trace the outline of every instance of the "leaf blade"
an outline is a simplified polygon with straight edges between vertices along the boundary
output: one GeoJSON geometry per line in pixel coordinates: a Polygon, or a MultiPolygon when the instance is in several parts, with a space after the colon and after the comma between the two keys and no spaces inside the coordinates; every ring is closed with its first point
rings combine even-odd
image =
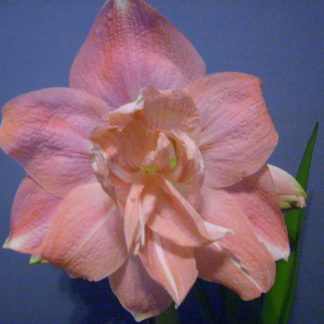
{"type": "MultiPolygon", "coordinates": [[[[261,317],[261,322],[264,324],[284,324],[288,323],[289,318],[291,311],[298,273],[298,264],[301,244],[300,237],[300,233],[303,222],[303,210],[292,210],[287,213],[285,219],[291,245],[291,253],[288,262],[280,261],[277,264],[277,277],[274,285],[270,291],[265,295],[261,317]]],[[[313,153],[318,132],[319,123],[317,122],[310,138],[309,139],[301,161],[297,176],[298,181],[306,191],[307,189],[313,153]]]]}

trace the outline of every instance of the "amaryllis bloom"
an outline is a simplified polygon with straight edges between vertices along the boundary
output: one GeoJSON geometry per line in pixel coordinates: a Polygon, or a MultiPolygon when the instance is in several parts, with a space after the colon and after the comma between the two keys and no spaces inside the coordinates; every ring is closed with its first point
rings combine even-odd
{"type": "Polygon", "coordinates": [[[0,132],[0,147],[24,166],[26,175],[17,192],[12,210],[10,234],[4,247],[36,256],[66,270],[71,277],[100,280],[108,276],[112,289],[121,303],[138,321],[159,314],[173,302],[180,305],[198,277],[224,285],[235,291],[245,300],[252,299],[269,290],[275,279],[275,260],[288,258],[289,248],[287,233],[280,208],[303,207],[305,194],[295,180],[281,169],[266,164],[279,139],[262,96],[259,78],[237,72],[205,75],[205,64],[188,40],[144,0],[109,0],[102,8],[72,67],[70,88],[49,88],[22,95],[5,104],[0,132]]]}

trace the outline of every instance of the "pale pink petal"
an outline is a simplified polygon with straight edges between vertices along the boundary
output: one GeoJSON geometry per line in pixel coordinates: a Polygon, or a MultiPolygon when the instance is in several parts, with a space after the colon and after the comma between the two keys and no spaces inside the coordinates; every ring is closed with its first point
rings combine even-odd
{"type": "Polygon", "coordinates": [[[207,280],[218,282],[234,290],[244,299],[252,299],[258,297],[261,293],[269,290],[273,283],[275,275],[275,264],[273,258],[264,245],[257,238],[247,216],[236,201],[226,191],[213,189],[204,186],[202,196],[204,200],[200,212],[205,219],[212,223],[231,228],[236,234],[229,234],[216,243],[195,250],[196,257],[199,276],[207,280]]]}
{"type": "Polygon", "coordinates": [[[57,266],[66,270],[73,277],[81,277],[90,280],[100,280],[108,276],[115,271],[124,262],[126,255],[125,244],[123,234],[123,226],[122,219],[117,210],[114,204],[98,183],[93,183],[77,187],[69,193],[60,205],[52,222],[48,234],[44,240],[40,256],[57,266]]]}
{"type": "Polygon", "coordinates": [[[170,139],[174,141],[176,159],[174,168],[168,177],[173,181],[179,183],[179,185],[183,185],[192,186],[197,193],[200,187],[203,184],[205,167],[203,158],[199,149],[194,141],[185,133],[178,131],[175,132],[169,132],[168,135],[170,139]]]}
{"type": "Polygon", "coordinates": [[[110,110],[106,103],[80,90],[61,88],[52,88],[33,92],[17,97],[5,105],[3,112],[3,118],[0,130],[0,146],[6,153],[15,158],[24,166],[28,174],[46,190],[62,197],[70,188],[81,182],[87,182],[93,176],[91,168],[91,149],[92,145],[89,139],[90,132],[101,122],[101,116],[110,110]]]}
{"type": "Polygon", "coordinates": [[[306,206],[305,199],[307,196],[302,186],[298,183],[296,179],[287,172],[275,166],[267,164],[272,177],[277,195],[278,195],[280,207],[283,209],[292,208],[296,207],[301,208],[306,206]]]}
{"type": "Polygon", "coordinates": [[[154,208],[150,206],[148,210],[144,208],[143,199],[143,192],[145,188],[145,184],[140,182],[136,183],[136,182],[131,185],[131,187],[127,197],[124,214],[124,233],[127,247],[130,251],[130,248],[138,243],[144,235],[144,231],[147,215],[146,215],[154,208]]]}
{"type": "Polygon", "coordinates": [[[31,179],[27,177],[21,183],[16,194],[12,210],[10,221],[10,233],[4,247],[7,248],[13,249],[20,252],[39,255],[42,242],[47,233],[53,217],[61,199],[45,191],[31,179]]]}
{"type": "Polygon", "coordinates": [[[197,109],[192,99],[187,93],[180,89],[176,89],[164,91],[160,91],[151,86],[149,86],[142,90],[140,95],[134,102],[126,104],[106,115],[105,119],[109,124],[111,126],[115,126],[119,129],[126,127],[128,123],[134,122],[144,124],[150,129],[174,131],[182,131],[186,133],[195,140],[199,139],[201,130],[199,116],[197,109]]]}
{"type": "Polygon", "coordinates": [[[131,175],[141,170],[141,164],[148,152],[155,149],[156,141],[156,137],[143,124],[133,121],[125,127],[120,129],[118,126],[103,125],[96,128],[92,134],[91,139],[104,153],[107,160],[109,162],[107,166],[110,170],[113,173],[118,177],[126,182],[131,182],[131,175]]]}
{"type": "Polygon", "coordinates": [[[156,145],[155,149],[149,152],[146,156],[143,161],[143,165],[146,166],[146,173],[148,174],[150,170],[155,172],[156,171],[163,174],[167,174],[174,168],[172,163],[176,162],[176,155],[175,148],[171,140],[167,136],[164,132],[157,132],[157,138],[156,145]]]}
{"type": "Polygon", "coordinates": [[[203,75],[205,71],[204,63],[189,41],[171,24],[152,7],[143,0],[112,0],[106,2],[99,13],[87,39],[80,51],[73,65],[71,73],[71,87],[81,88],[111,103],[116,107],[136,99],[142,88],[151,85],[159,89],[169,89],[184,85],[191,81],[196,79],[203,75]]]}
{"type": "Polygon", "coordinates": [[[113,274],[109,277],[111,288],[124,308],[131,312],[137,322],[141,321],[147,318],[155,316],[161,313],[172,303],[172,299],[163,287],[151,278],[148,274],[137,256],[129,256],[124,264],[113,274]]]}
{"type": "Polygon", "coordinates": [[[186,90],[192,97],[199,111],[202,128],[202,134],[200,146],[205,162],[206,169],[205,180],[207,185],[215,188],[219,188],[231,185],[252,174],[262,167],[271,154],[277,143],[278,137],[266,107],[260,87],[260,80],[255,77],[238,73],[221,73],[203,77],[189,85],[186,90]]]}
{"type": "Polygon", "coordinates": [[[238,184],[226,189],[237,202],[248,217],[253,227],[255,233],[259,240],[263,242],[273,256],[275,260],[282,259],[288,259],[290,250],[286,226],[281,212],[269,169],[265,166],[259,171],[253,175],[245,179],[238,184]]]}
{"type": "Polygon", "coordinates": [[[147,229],[147,238],[145,246],[140,250],[139,255],[144,266],[151,277],[165,288],[172,297],[176,304],[176,305],[180,305],[197,279],[197,273],[196,264],[192,248],[187,248],[176,245],[165,239],[159,235],[147,229]]]}
{"type": "Polygon", "coordinates": [[[183,246],[194,247],[200,246],[217,240],[223,237],[227,233],[231,231],[224,227],[215,225],[204,221],[192,205],[174,188],[172,184],[162,179],[161,178],[160,185],[164,192],[157,193],[158,195],[157,201],[159,202],[156,207],[148,223],[148,225],[152,230],[154,232],[176,244],[183,246]]]}
{"type": "Polygon", "coordinates": [[[167,91],[159,91],[151,87],[149,87],[143,90],[141,100],[143,100],[143,109],[138,111],[137,113],[140,117],[150,128],[174,131],[183,131],[194,139],[198,140],[201,130],[198,111],[192,99],[187,93],[180,89],[176,89],[167,91]]]}
{"type": "Polygon", "coordinates": [[[252,276],[248,274],[242,266],[238,259],[227,253],[217,244],[212,244],[207,246],[197,249],[196,254],[195,252],[197,265],[200,277],[208,281],[215,282],[224,286],[230,289],[238,294],[242,300],[249,300],[254,299],[260,296],[262,292],[262,289],[252,276]]]}

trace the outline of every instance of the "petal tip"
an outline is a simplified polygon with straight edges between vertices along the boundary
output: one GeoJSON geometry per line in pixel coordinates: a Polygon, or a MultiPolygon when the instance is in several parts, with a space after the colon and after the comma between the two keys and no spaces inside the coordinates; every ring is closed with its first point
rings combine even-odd
{"type": "Polygon", "coordinates": [[[140,322],[145,320],[154,316],[155,315],[149,312],[147,313],[131,313],[134,318],[136,322],[140,322]]]}
{"type": "Polygon", "coordinates": [[[5,241],[2,247],[5,249],[7,249],[18,250],[21,245],[22,241],[21,243],[22,240],[18,238],[19,239],[11,239],[8,237],[5,241]]]}

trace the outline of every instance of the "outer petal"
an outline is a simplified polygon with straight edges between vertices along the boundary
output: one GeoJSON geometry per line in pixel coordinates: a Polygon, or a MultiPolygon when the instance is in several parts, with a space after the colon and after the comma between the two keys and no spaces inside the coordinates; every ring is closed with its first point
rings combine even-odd
{"type": "Polygon", "coordinates": [[[147,232],[147,240],[145,246],[140,251],[139,256],[150,276],[167,290],[177,305],[180,305],[197,279],[196,263],[194,257],[193,250],[190,248],[186,248],[178,246],[149,230],[147,232]]]}
{"type": "Polygon", "coordinates": [[[45,191],[30,178],[25,178],[21,184],[16,194],[12,210],[10,229],[10,234],[4,246],[6,248],[10,248],[21,252],[39,255],[42,242],[48,231],[52,219],[59,204],[61,199],[45,191]]]}
{"type": "Polygon", "coordinates": [[[165,193],[159,193],[157,200],[159,203],[154,211],[147,225],[152,229],[152,231],[178,245],[190,247],[195,247],[204,245],[222,238],[227,233],[232,231],[227,228],[209,223],[203,220],[199,214],[185,198],[175,189],[171,183],[162,179],[160,183],[165,193]]]}
{"type": "Polygon", "coordinates": [[[227,252],[218,244],[212,244],[207,246],[197,249],[195,254],[199,273],[199,277],[209,281],[218,283],[236,292],[242,300],[250,300],[259,297],[263,291],[263,290],[259,284],[246,270],[241,261],[232,254],[227,252]]]}
{"type": "Polygon", "coordinates": [[[290,208],[294,207],[301,208],[306,206],[305,199],[307,196],[304,190],[300,184],[299,184],[295,178],[285,171],[277,167],[272,165],[268,165],[269,170],[274,183],[275,189],[279,198],[279,204],[282,209],[290,208]]]}
{"type": "Polygon", "coordinates": [[[201,123],[203,129],[200,147],[205,160],[206,172],[206,185],[216,188],[220,188],[231,185],[238,182],[243,178],[257,171],[267,160],[277,143],[278,137],[264,102],[260,86],[260,81],[255,77],[237,73],[221,73],[203,77],[185,88],[191,95],[200,113],[201,123]]]}
{"type": "Polygon", "coordinates": [[[238,184],[227,189],[227,191],[239,204],[248,217],[254,229],[256,235],[261,242],[263,242],[273,256],[275,260],[282,259],[288,259],[290,250],[286,226],[279,205],[275,189],[272,180],[270,172],[266,166],[252,176],[248,177],[238,184]]]}
{"type": "Polygon", "coordinates": [[[126,256],[125,244],[123,234],[122,220],[114,204],[103,190],[99,184],[95,183],[78,187],[71,191],[63,201],[59,207],[53,220],[48,234],[43,243],[41,257],[62,268],[65,268],[72,277],[81,277],[91,280],[100,280],[108,276],[116,270],[123,262],[126,256]]]}
{"type": "Polygon", "coordinates": [[[117,270],[114,274],[110,276],[110,284],[113,291],[125,309],[132,313],[136,321],[138,322],[147,318],[155,316],[161,313],[172,303],[172,299],[162,287],[148,275],[139,258],[135,256],[129,256],[127,260],[121,268],[117,270]]]}
{"type": "Polygon", "coordinates": [[[90,132],[101,122],[101,116],[110,109],[104,102],[80,90],[61,88],[53,88],[33,92],[17,97],[5,105],[3,113],[3,119],[0,130],[0,146],[6,153],[15,158],[24,166],[28,174],[45,189],[57,195],[62,195],[77,183],[88,181],[92,177],[91,162],[91,143],[89,139],[90,132]]]}
{"type": "Polygon", "coordinates": [[[85,43],[81,49],[73,65],[71,73],[71,86],[85,89],[91,93],[104,99],[111,103],[116,107],[136,99],[142,88],[152,85],[160,89],[168,89],[184,85],[204,74],[205,66],[201,58],[188,40],[171,24],[152,7],[143,0],[109,0],[102,8],[85,43]]]}
{"type": "Polygon", "coordinates": [[[221,240],[209,246],[196,249],[196,257],[199,276],[205,279],[218,282],[234,290],[244,299],[252,299],[257,297],[263,292],[269,290],[273,283],[275,275],[275,265],[272,257],[265,247],[258,239],[254,233],[254,230],[247,217],[241,208],[229,194],[222,190],[217,190],[206,187],[203,190],[204,204],[201,213],[205,219],[216,224],[229,227],[235,231],[235,235],[228,234],[221,240]]]}

